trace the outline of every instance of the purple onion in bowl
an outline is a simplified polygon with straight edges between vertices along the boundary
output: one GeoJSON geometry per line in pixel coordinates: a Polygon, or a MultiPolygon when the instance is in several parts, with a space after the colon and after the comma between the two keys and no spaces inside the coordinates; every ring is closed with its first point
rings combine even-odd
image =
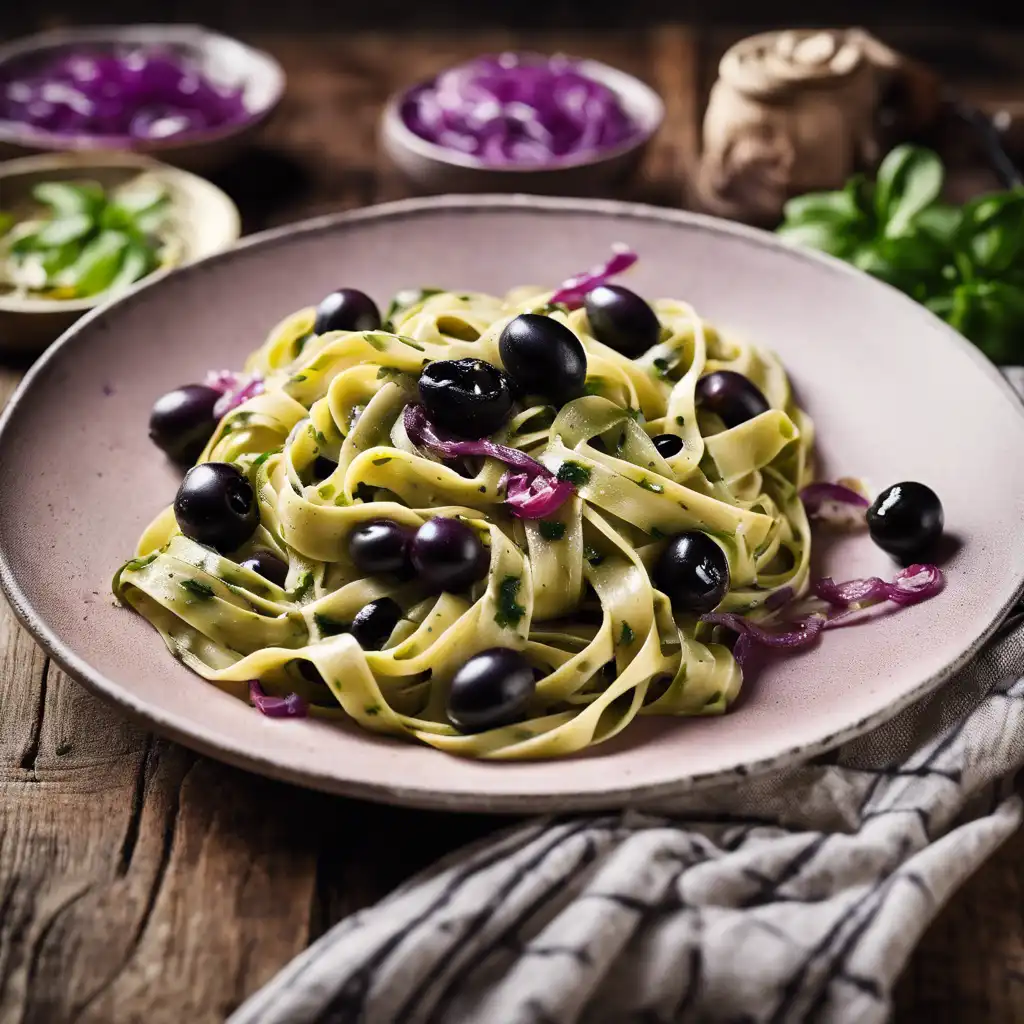
{"type": "Polygon", "coordinates": [[[170,48],[137,45],[105,50],[85,46],[41,59],[20,58],[0,72],[0,121],[13,122],[40,132],[59,135],[153,141],[240,124],[250,118],[241,88],[226,88],[212,82],[192,61],[170,48]]]}
{"type": "Polygon", "coordinates": [[[506,53],[482,56],[441,73],[437,78],[408,92],[399,113],[407,128],[426,141],[474,158],[491,167],[543,167],[619,148],[641,135],[642,127],[634,121],[613,89],[585,73],[582,63],[563,56],[506,53]]]}

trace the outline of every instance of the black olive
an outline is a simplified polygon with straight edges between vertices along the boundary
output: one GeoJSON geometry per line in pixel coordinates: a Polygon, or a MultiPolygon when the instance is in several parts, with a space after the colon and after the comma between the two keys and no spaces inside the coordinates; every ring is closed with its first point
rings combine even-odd
{"type": "Polygon", "coordinates": [[[349,535],[348,544],[349,556],[357,568],[367,575],[396,572],[400,572],[408,565],[408,550],[412,534],[408,529],[391,520],[378,519],[365,522],[354,528],[349,535]]]}
{"type": "Polygon", "coordinates": [[[240,563],[242,567],[254,572],[280,587],[284,588],[289,565],[271,551],[260,549],[240,563]]]}
{"type": "Polygon", "coordinates": [[[637,358],[660,341],[661,325],[654,311],[642,298],[626,288],[616,285],[601,285],[588,292],[585,298],[585,307],[592,334],[596,339],[629,358],[637,358]]]}
{"type": "Polygon", "coordinates": [[[488,553],[475,530],[453,518],[435,517],[423,524],[413,538],[410,548],[411,560],[419,579],[432,590],[454,592],[465,589],[486,575],[488,568],[488,553]]]}
{"type": "Polygon", "coordinates": [[[215,462],[198,464],[188,471],[179,488],[173,506],[175,517],[183,535],[226,554],[235,550],[251,537],[259,524],[259,510],[252,487],[244,474],[234,464],[215,462]]]}
{"type": "Polygon", "coordinates": [[[357,613],[352,622],[350,632],[364,650],[380,650],[387,641],[402,615],[400,606],[391,598],[383,597],[367,604],[357,613]]]}
{"type": "Polygon", "coordinates": [[[710,612],[723,600],[729,590],[730,574],[727,558],[722,548],[705,533],[698,531],[687,531],[671,538],[657,561],[652,574],[656,587],[668,597],[675,611],[699,614],[710,612]]]}
{"type": "Polygon", "coordinates": [[[747,377],[733,371],[723,370],[713,372],[699,379],[696,386],[695,395],[698,405],[720,417],[727,427],[731,428],[769,410],[770,406],[762,393],[747,377]]]}
{"type": "Polygon", "coordinates": [[[891,486],[879,494],[867,512],[867,522],[871,538],[881,548],[898,559],[913,560],[927,553],[940,537],[944,527],[944,512],[939,498],[931,488],[916,482],[903,482],[891,486]]]}
{"type": "Polygon", "coordinates": [[[153,406],[149,423],[149,435],[152,441],[174,461],[183,465],[190,465],[198,458],[215,431],[217,424],[214,408],[221,395],[219,391],[201,384],[189,384],[174,390],[160,397],[153,406]]]}
{"type": "Polygon", "coordinates": [[[499,351],[505,368],[525,394],[538,394],[551,398],[559,406],[583,394],[587,365],[586,354],[582,344],[573,332],[556,320],[539,314],[522,314],[509,322],[499,337],[499,351]]]}
{"type": "Polygon", "coordinates": [[[330,331],[369,331],[380,330],[382,322],[379,311],[371,298],[364,293],[355,289],[341,288],[327,295],[318,305],[313,331],[318,335],[330,331]]]}
{"type": "Polygon", "coordinates": [[[653,437],[652,442],[659,453],[663,458],[667,459],[677,454],[683,449],[684,445],[683,439],[677,435],[666,433],[653,437]]]}
{"type": "Polygon", "coordinates": [[[536,689],[536,682],[530,664],[522,654],[512,649],[496,647],[483,651],[469,659],[455,674],[452,680],[447,707],[448,718],[457,729],[464,733],[478,732],[510,724],[520,719],[536,689]]]}
{"type": "Polygon", "coordinates": [[[454,360],[442,360],[430,363],[422,372],[418,385],[421,399],[430,419],[435,423],[459,436],[475,439],[485,437],[496,432],[507,422],[513,403],[512,391],[508,377],[502,370],[485,361],[473,357],[454,360]]]}

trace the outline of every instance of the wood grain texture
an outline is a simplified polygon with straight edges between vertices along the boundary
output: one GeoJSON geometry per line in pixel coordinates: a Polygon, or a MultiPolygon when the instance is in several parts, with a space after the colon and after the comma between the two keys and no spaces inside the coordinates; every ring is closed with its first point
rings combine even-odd
{"type": "MultiPolygon", "coordinates": [[[[309,942],[341,917],[376,900],[442,855],[507,823],[495,818],[400,810],[304,792],[197,757],[125,720],[50,664],[3,605],[0,609],[0,1021],[4,1024],[217,1023],[309,942]]],[[[281,58],[289,75],[289,95],[255,149],[217,178],[239,202],[249,231],[311,215],[404,196],[407,187],[377,154],[376,123],[382,103],[393,90],[476,52],[514,46],[573,52],[609,61],[650,81],[666,99],[666,126],[650,150],[639,178],[622,195],[671,206],[683,203],[698,153],[700,111],[722,50],[743,31],[700,31],[671,26],[618,32],[507,32],[276,36],[256,40],[281,58]]],[[[897,991],[897,1021],[1024,1022],[1024,902],[1019,868],[1024,840],[1019,834],[957,894],[924,938],[897,991]]],[[[905,39],[951,60],[951,77],[968,93],[994,103],[1024,102],[1024,68],[1013,63],[1023,50],[1011,40],[973,37],[950,58],[949,39],[917,34],[905,39]],[[986,77],[985,62],[962,57],[979,49],[999,71],[986,77]]],[[[0,403],[7,399],[24,367],[0,367],[0,403]]],[[[967,166],[955,185],[964,191],[988,183],[985,174],[967,166]]]]}

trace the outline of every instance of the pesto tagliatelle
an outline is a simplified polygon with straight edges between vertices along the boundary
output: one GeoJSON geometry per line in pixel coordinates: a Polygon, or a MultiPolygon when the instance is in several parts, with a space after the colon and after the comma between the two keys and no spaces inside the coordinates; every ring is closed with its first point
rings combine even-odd
{"type": "Polygon", "coordinates": [[[245,367],[264,389],[224,415],[199,460],[236,464],[256,493],[260,523],[250,540],[228,557],[181,534],[172,506],[157,516],[114,581],[115,594],[156,626],[174,656],[208,680],[242,697],[253,679],[270,695],[297,694],[314,715],[350,718],[369,730],[417,739],[452,754],[497,760],[566,755],[613,737],[639,715],[708,715],[723,713],[737,697],[743,675],[730,650],[697,615],[676,613],[650,574],[669,536],[703,530],[727,555],[730,586],[718,609],[771,622],[774,593],[802,594],[809,579],[810,530],[798,492],[811,480],[812,422],[794,403],[784,369],[773,355],[715,330],[686,302],[666,298],[651,304],[661,325],[660,342],[633,360],[594,339],[585,310],[552,303],[551,289],[519,288],[503,297],[472,293],[423,292],[395,310],[382,331],[312,333],[315,311],[304,308],[279,324],[245,367]],[[404,411],[418,402],[418,375],[429,362],[475,357],[501,367],[498,338],[511,317],[542,312],[571,329],[587,352],[584,395],[558,408],[521,395],[494,441],[528,453],[575,490],[547,519],[517,519],[506,499],[506,464],[486,456],[455,467],[409,437],[404,411]],[[414,529],[437,516],[460,519],[479,534],[490,555],[487,576],[462,593],[431,592],[417,576],[363,576],[349,557],[346,538],[357,525],[383,518],[414,529]],[[445,708],[452,677],[472,655],[496,646],[520,650],[538,678],[525,714],[512,724],[464,735],[449,722],[445,708]],[[695,403],[696,382],[714,370],[738,371],[756,385],[771,408],[731,428],[695,403]],[[347,629],[357,611],[382,596],[394,599],[403,612],[382,650],[363,650],[347,629]],[[289,566],[283,588],[239,564],[255,549],[272,550],[289,566]],[[666,433],[680,437],[682,449],[665,459],[650,439],[666,433]],[[312,469],[321,456],[338,464],[324,479],[312,469]]]}

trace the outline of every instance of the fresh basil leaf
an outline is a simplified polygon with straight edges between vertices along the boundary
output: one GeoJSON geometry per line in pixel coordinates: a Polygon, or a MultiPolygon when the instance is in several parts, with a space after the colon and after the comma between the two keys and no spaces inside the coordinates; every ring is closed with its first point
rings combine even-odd
{"type": "Polygon", "coordinates": [[[121,266],[108,288],[112,294],[128,287],[149,274],[156,268],[157,262],[150,249],[138,242],[132,241],[125,252],[121,266]]]}
{"type": "Polygon", "coordinates": [[[52,209],[56,218],[60,218],[78,214],[93,215],[104,203],[104,193],[102,187],[96,182],[73,183],[69,182],[42,182],[34,187],[32,191],[33,198],[52,209]]]}
{"type": "Polygon", "coordinates": [[[941,192],[944,174],[941,162],[935,152],[910,145],[898,147],[890,152],[882,162],[876,178],[875,207],[879,221],[885,225],[884,233],[891,238],[908,230],[917,214],[936,200],[941,192]]]}
{"type": "Polygon", "coordinates": [[[974,266],[988,276],[999,277],[1021,270],[1024,265],[1024,191],[1015,191],[992,197],[985,197],[965,210],[965,219],[960,234],[960,246],[969,256],[974,266]]]}
{"type": "Polygon", "coordinates": [[[920,211],[914,221],[915,227],[918,231],[926,234],[936,241],[946,245],[953,244],[959,231],[962,220],[962,211],[956,207],[949,204],[936,202],[920,211]]]}
{"type": "Polygon", "coordinates": [[[61,246],[52,247],[44,252],[40,261],[49,281],[66,268],[72,265],[79,257],[83,247],[81,241],[73,241],[61,246]]]}
{"type": "Polygon", "coordinates": [[[85,213],[74,213],[58,217],[48,222],[39,229],[35,236],[34,249],[42,249],[65,245],[83,238],[93,230],[94,222],[91,216],[85,213]]]}
{"type": "Polygon", "coordinates": [[[963,285],[956,289],[949,322],[997,363],[1016,363],[1024,359],[1024,289],[998,281],[990,282],[980,281],[963,285]]]}
{"type": "Polygon", "coordinates": [[[104,231],[86,245],[78,259],[59,276],[59,283],[74,290],[79,297],[87,297],[97,294],[108,288],[117,275],[131,240],[123,233],[112,231],[104,231]]]}
{"type": "Polygon", "coordinates": [[[169,202],[169,196],[163,188],[158,186],[148,186],[144,188],[129,189],[119,193],[111,205],[123,211],[133,218],[156,211],[166,206],[169,202]]]}
{"type": "Polygon", "coordinates": [[[853,196],[846,191],[808,193],[791,199],[784,206],[785,223],[790,226],[812,220],[833,223],[856,219],[861,215],[853,196]]]}
{"type": "Polygon", "coordinates": [[[789,243],[814,248],[844,258],[852,252],[857,244],[857,238],[842,224],[834,224],[823,221],[809,220],[792,224],[783,224],[777,231],[777,235],[789,243]]]}

